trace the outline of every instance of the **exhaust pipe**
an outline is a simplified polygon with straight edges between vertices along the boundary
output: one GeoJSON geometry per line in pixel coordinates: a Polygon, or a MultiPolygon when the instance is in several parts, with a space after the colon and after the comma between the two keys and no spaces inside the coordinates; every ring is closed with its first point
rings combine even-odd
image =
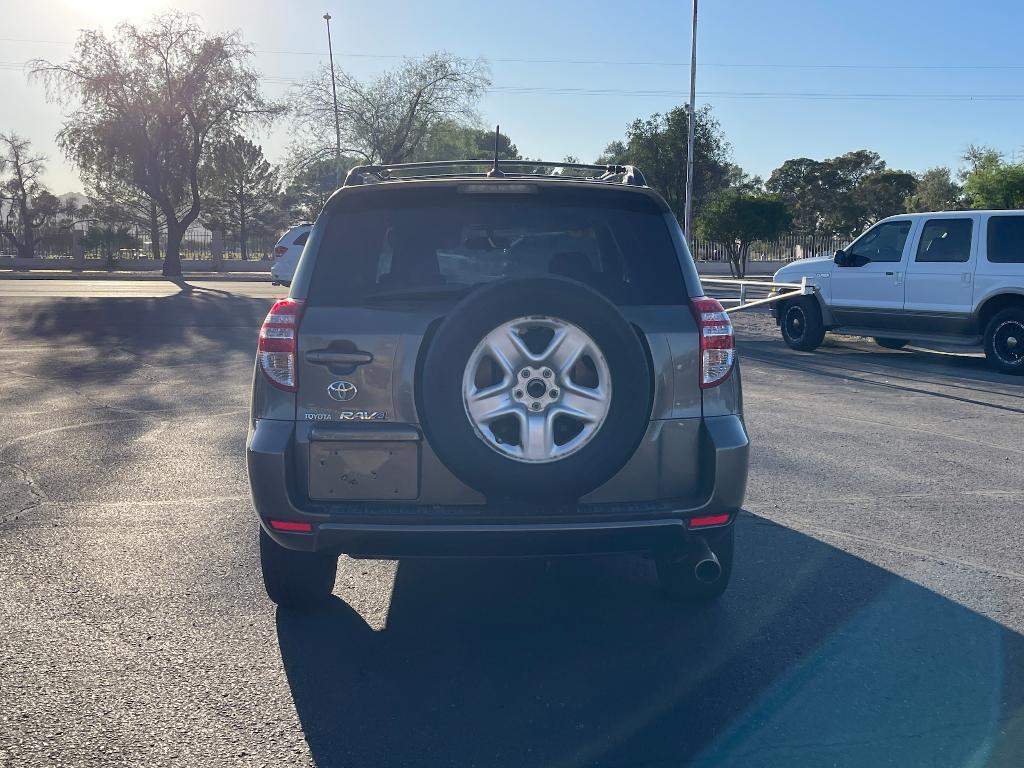
{"type": "Polygon", "coordinates": [[[694,576],[698,582],[709,585],[718,581],[722,574],[722,567],[716,555],[710,548],[705,537],[694,537],[693,546],[694,576]]]}

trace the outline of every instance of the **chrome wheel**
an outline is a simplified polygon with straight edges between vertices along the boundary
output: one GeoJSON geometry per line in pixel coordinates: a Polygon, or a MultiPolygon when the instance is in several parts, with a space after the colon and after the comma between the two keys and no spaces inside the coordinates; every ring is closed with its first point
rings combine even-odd
{"type": "Polygon", "coordinates": [[[606,359],[591,337],[576,325],[556,318],[539,316],[519,318],[503,323],[485,336],[470,356],[463,377],[463,401],[466,413],[479,438],[491,448],[506,456],[522,462],[543,463],[559,460],[585,446],[596,434],[607,416],[611,399],[611,378],[606,359]]]}
{"type": "Polygon", "coordinates": [[[995,354],[1002,363],[1009,366],[1017,366],[1024,363],[1024,324],[1016,320],[1006,320],[997,326],[993,331],[992,348],[995,354]]]}

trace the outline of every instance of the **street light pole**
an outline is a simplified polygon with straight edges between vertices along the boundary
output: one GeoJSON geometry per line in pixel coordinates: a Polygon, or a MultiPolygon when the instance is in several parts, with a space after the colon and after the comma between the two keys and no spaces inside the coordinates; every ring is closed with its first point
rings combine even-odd
{"type": "Polygon", "coordinates": [[[690,88],[688,124],[687,157],[685,199],[684,233],[689,245],[693,245],[693,189],[696,115],[695,110],[695,97],[697,46],[697,20],[698,0],[693,0],[692,9],[690,88]]]}
{"type": "Polygon", "coordinates": [[[326,23],[328,41],[334,111],[334,118],[336,133],[336,185],[340,188],[342,181],[342,166],[340,132],[340,126],[337,97],[335,71],[333,59],[333,51],[331,37],[330,24],[331,16],[328,12],[322,16],[326,23]]]}

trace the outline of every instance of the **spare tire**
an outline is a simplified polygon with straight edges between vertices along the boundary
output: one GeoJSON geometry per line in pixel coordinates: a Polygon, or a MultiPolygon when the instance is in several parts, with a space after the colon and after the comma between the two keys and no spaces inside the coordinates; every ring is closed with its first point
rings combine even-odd
{"type": "Polygon", "coordinates": [[[604,483],[626,463],[645,433],[651,411],[651,374],[648,354],[637,332],[610,301],[589,287],[567,278],[542,277],[497,282],[476,290],[456,305],[438,328],[424,357],[418,399],[425,435],[439,458],[458,478],[492,499],[525,499],[556,504],[575,499],[604,483]]]}

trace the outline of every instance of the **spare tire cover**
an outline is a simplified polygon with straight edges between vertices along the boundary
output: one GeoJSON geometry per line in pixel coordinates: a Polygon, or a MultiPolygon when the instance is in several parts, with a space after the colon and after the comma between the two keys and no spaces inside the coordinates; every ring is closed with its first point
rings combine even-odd
{"type": "Polygon", "coordinates": [[[652,390],[649,358],[641,338],[617,308],[598,292],[578,282],[556,276],[499,281],[474,291],[454,307],[438,328],[424,356],[418,399],[427,439],[439,458],[458,478],[489,497],[564,503],[597,488],[621,469],[641,441],[650,418],[652,390]]]}

